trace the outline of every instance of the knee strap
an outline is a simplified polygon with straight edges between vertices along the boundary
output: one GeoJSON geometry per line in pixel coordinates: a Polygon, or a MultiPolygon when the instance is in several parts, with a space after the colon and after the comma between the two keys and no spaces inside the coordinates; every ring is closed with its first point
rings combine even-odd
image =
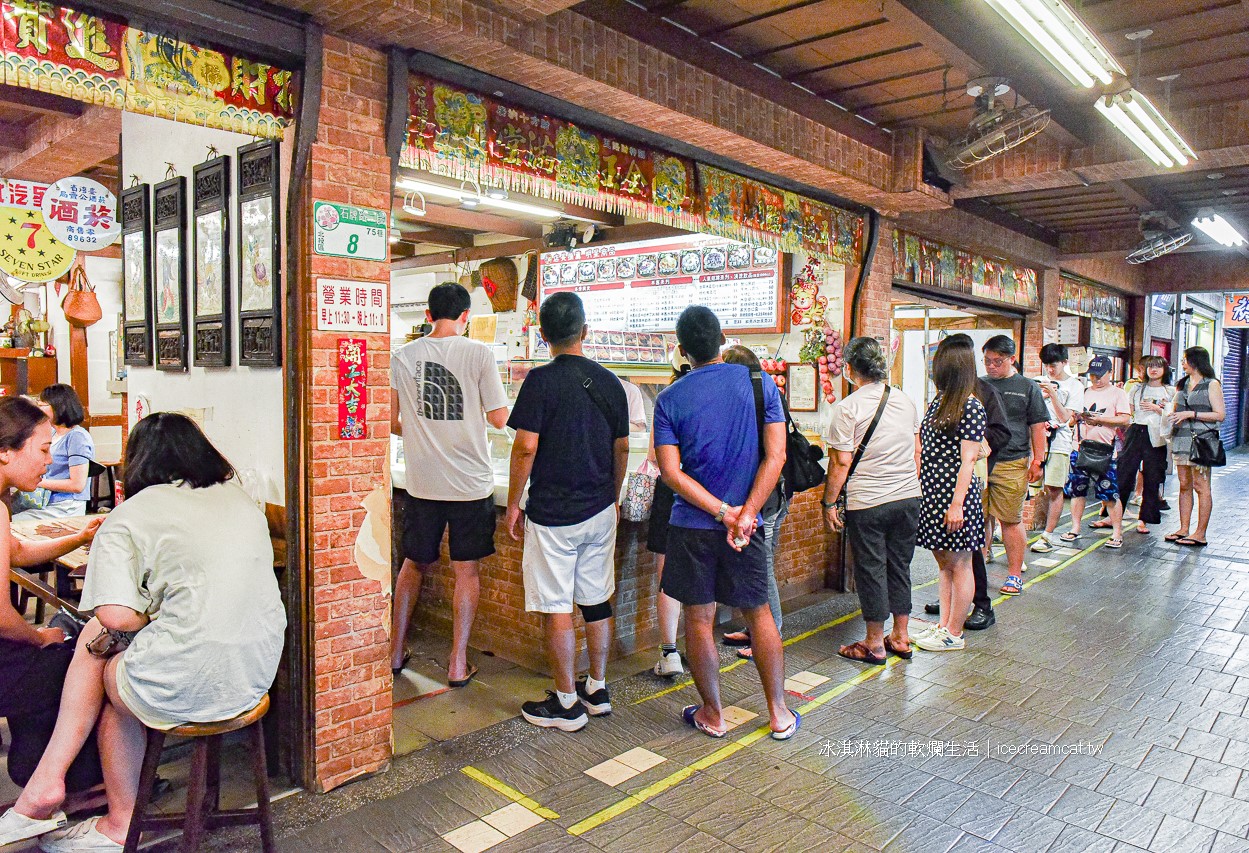
{"type": "Polygon", "coordinates": [[[610,618],[613,612],[610,600],[598,604],[590,605],[578,605],[581,611],[583,618],[586,623],[590,623],[604,620],[610,618]]]}

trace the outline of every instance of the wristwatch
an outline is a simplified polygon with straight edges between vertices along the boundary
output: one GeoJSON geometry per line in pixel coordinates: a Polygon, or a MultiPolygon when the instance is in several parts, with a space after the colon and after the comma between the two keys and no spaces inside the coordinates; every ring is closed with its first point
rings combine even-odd
{"type": "Polygon", "coordinates": [[[718,513],[714,519],[718,523],[723,521],[730,507],[727,502],[722,501],[718,513]]]}
{"type": "Polygon", "coordinates": [[[821,505],[826,509],[830,509],[836,507],[838,503],[838,499],[835,499],[831,502],[827,502],[821,499],[821,505]]]}

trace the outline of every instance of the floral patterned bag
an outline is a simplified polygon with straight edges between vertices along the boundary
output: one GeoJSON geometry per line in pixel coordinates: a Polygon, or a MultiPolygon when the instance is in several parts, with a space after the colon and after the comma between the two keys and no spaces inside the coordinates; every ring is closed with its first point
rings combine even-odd
{"type": "Polygon", "coordinates": [[[653,504],[655,487],[659,474],[659,470],[655,463],[647,459],[637,471],[629,474],[626,479],[626,493],[621,505],[621,519],[632,522],[642,522],[649,518],[653,504]]]}

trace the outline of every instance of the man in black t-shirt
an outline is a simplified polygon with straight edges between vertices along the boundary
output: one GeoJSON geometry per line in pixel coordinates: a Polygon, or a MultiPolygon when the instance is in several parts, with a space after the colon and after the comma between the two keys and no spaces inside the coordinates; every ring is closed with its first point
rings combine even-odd
{"type": "Polygon", "coordinates": [[[575,732],[586,725],[588,717],[612,712],[605,681],[607,658],[612,629],[610,600],[614,592],[614,555],[618,515],[617,504],[626,471],[630,428],[627,401],[621,382],[610,372],[582,355],[582,344],[588,329],[581,300],[575,293],[557,293],[544,300],[539,315],[541,334],[549,345],[554,360],[530,371],[520,390],[507,425],[516,430],[511,461],[509,493],[504,525],[514,540],[524,539],[522,562],[527,611],[544,613],[549,660],[557,688],[543,701],[524,702],[521,715],[533,725],[575,732]],[[580,608],[586,627],[590,666],[589,676],[574,685],[576,646],[572,617],[574,603],[580,608]],[[529,492],[523,518],[520,504],[528,482],[529,492]]]}

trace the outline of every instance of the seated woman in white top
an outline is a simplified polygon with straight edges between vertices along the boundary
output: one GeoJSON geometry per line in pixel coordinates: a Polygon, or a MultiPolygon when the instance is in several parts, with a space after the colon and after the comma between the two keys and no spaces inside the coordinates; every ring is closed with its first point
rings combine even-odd
{"type": "Polygon", "coordinates": [[[68,673],[56,729],[35,773],[12,809],[0,817],[0,831],[26,828],[28,838],[53,827],[65,792],[64,773],[97,720],[109,813],[42,837],[41,849],[53,852],[122,850],[134,806],[145,743],[144,726],[166,730],[183,723],[223,721],[253,708],[273,683],[282,649],[286,619],[272,565],[273,552],[264,515],[236,482],[234,469],[188,417],[161,412],[141,420],[128,441],[124,483],[127,500],[105,518],[93,543],[82,599],[82,609],[94,609],[94,617],[83,630],[68,673]],[[108,633],[120,641],[110,656],[98,657],[87,645],[108,633]]]}
{"type": "Polygon", "coordinates": [[[89,477],[89,466],[96,456],[92,436],[81,425],[87,416],[77,392],[68,384],[55,384],[43,389],[39,398],[50,410],[54,433],[51,449],[51,463],[38,488],[51,492],[45,507],[26,509],[17,514],[24,518],[54,518],[85,515],[90,492],[89,477]]]}

